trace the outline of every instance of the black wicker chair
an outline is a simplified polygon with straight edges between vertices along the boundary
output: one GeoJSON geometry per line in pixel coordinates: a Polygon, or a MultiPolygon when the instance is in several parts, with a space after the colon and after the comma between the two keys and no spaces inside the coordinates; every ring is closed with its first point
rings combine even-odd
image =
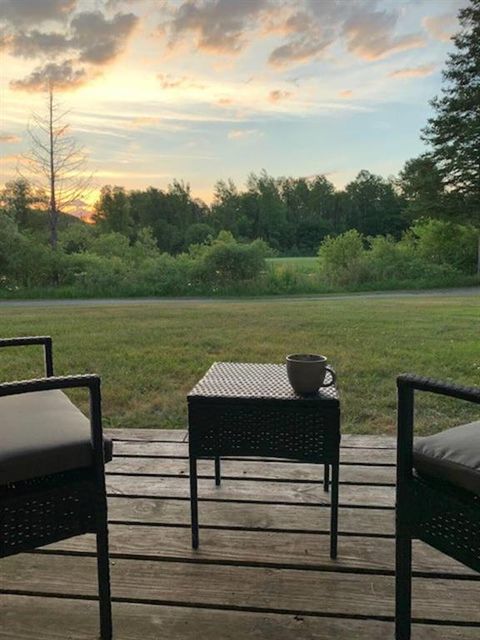
{"type": "Polygon", "coordinates": [[[27,551],[77,535],[87,533],[96,533],[101,636],[102,640],[111,640],[112,628],[108,544],[107,511],[104,465],[111,457],[111,443],[102,436],[100,380],[96,375],[53,377],[52,342],[51,337],[24,337],[0,340],[0,347],[27,345],[44,345],[46,378],[0,384],[0,558],[27,551]],[[90,421],[75,407],[60,389],[88,388],[90,400],[90,421]]]}
{"type": "Polygon", "coordinates": [[[467,388],[410,375],[402,375],[397,378],[398,397],[397,487],[396,508],[396,640],[411,640],[411,613],[412,539],[418,539],[423,541],[472,569],[480,571],[480,422],[473,423],[450,429],[434,436],[414,440],[414,391],[424,391],[460,399],[480,404],[480,388],[467,388]]]}

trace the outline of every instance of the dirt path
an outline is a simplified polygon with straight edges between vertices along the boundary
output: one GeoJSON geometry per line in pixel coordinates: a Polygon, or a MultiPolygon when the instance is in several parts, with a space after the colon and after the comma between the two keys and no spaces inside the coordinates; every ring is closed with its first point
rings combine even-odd
{"type": "Polygon", "coordinates": [[[0,308],[72,306],[77,307],[100,306],[147,305],[163,305],[229,303],[293,303],[299,301],[339,300],[360,298],[365,299],[431,297],[472,297],[480,295],[480,287],[472,287],[468,288],[380,292],[365,292],[346,294],[287,296],[221,298],[205,297],[171,297],[128,298],[70,299],[13,300],[0,300],[0,308]]]}

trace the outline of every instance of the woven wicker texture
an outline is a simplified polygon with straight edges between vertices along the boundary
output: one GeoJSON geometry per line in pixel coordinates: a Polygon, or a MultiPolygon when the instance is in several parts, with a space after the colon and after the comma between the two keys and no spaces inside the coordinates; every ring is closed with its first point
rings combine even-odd
{"type": "Polygon", "coordinates": [[[456,490],[444,483],[414,477],[412,485],[413,498],[415,503],[415,536],[472,568],[480,571],[480,498],[462,490],[456,490]]]}
{"type": "Polygon", "coordinates": [[[329,387],[312,396],[304,397],[297,395],[290,386],[284,364],[215,363],[188,396],[189,412],[190,452],[197,456],[254,455],[291,458],[334,463],[338,456],[340,436],[339,400],[335,387],[329,387]]]}
{"type": "MultiPolygon", "coordinates": [[[[338,394],[335,386],[321,388],[318,393],[307,397],[303,397],[295,393],[289,383],[286,371],[286,366],[282,364],[268,364],[219,362],[213,365],[188,395],[188,398],[212,398],[219,397],[223,399],[238,398],[257,400],[269,399],[295,401],[326,402],[338,405],[338,394]]],[[[330,381],[328,376],[326,383],[330,381]]]]}
{"type": "Polygon", "coordinates": [[[85,473],[69,472],[9,485],[0,489],[2,504],[0,519],[0,558],[90,531],[95,531],[94,511],[96,490],[93,477],[87,478],[85,473]]]}

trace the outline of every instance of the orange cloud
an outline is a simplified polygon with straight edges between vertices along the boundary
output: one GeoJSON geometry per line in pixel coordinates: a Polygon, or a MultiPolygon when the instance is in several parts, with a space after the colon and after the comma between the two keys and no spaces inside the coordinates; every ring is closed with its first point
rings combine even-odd
{"type": "Polygon", "coordinates": [[[194,79],[187,76],[175,77],[170,74],[158,74],[157,77],[160,82],[162,89],[189,88],[204,89],[205,85],[199,83],[194,81],[194,79]]]}
{"type": "Polygon", "coordinates": [[[4,133],[6,134],[4,134],[0,133],[0,143],[7,144],[12,144],[20,142],[21,139],[17,135],[4,133]]]}
{"type": "Polygon", "coordinates": [[[224,2],[223,0],[212,0],[206,3],[196,3],[186,0],[176,8],[171,20],[159,26],[160,32],[169,33],[169,47],[175,47],[180,40],[191,39],[192,33],[195,38],[197,48],[208,53],[236,54],[246,46],[248,32],[256,28],[256,20],[261,13],[268,9],[268,0],[224,2]]]}
{"type": "Polygon", "coordinates": [[[57,90],[61,91],[75,89],[81,87],[91,78],[84,68],[75,68],[74,64],[72,60],[66,60],[60,64],[54,63],[48,63],[42,67],[38,67],[28,76],[20,80],[15,80],[10,82],[10,86],[14,89],[32,92],[44,92],[51,84],[57,90]]]}
{"type": "Polygon", "coordinates": [[[426,30],[428,31],[429,35],[438,40],[445,42],[449,42],[457,26],[457,19],[455,14],[448,13],[437,16],[427,16],[423,18],[422,23],[426,30]]]}
{"type": "Polygon", "coordinates": [[[397,78],[401,78],[424,77],[430,75],[435,71],[436,65],[432,64],[426,64],[421,66],[413,67],[409,67],[401,69],[396,70],[389,73],[389,77],[397,78]]]}
{"type": "Polygon", "coordinates": [[[351,90],[341,90],[338,95],[342,98],[347,99],[352,97],[353,95],[353,91],[351,90]]]}
{"type": "Polygon", "coordinates": [[[287,99],[292,96],[292,93],[288,91],[278,90],[272,90],[269,94],[268,98],[271,103],[277,103],[283,100],[287,99]]]}

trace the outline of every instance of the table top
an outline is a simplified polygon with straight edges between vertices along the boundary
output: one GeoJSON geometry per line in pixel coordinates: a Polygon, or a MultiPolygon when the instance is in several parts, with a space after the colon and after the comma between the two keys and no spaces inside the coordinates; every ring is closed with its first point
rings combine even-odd
{"type": "Polygon", "coordinates": [[[215,362],[204,376],[194,387],[187,396],[189,401],[196,400],[269,400],[292,401],[308,403],[327,403],[337,406],[339,402],[338,392],[335,385],[321,388],[318,393],[307,396],[301,396],[293,390],[288,380],[285,364],[235,363],[229,362],[215,362]]]}

